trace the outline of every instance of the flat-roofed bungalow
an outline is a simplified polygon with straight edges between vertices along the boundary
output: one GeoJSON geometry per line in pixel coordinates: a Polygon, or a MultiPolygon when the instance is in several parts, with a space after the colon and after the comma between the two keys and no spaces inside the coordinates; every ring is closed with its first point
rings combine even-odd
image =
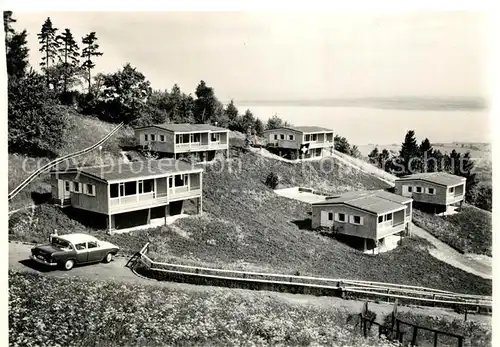
{"type": "Polygon", "coordinates": [[[178,214],[183,212],[183,203],[188,200],[194,200],[196,207],[197,213],[201,214],[202,208],[202,169],[183,161],[171,159],[160,159],[162,160],[138,161],[124,164],[92,167],[73,167],[62,169],[52,169],[51,176],[52,195],[55,203],[63,207],[70,206],[76,209],[89,212],[97,217],[104,216],[106,221],[106,228],[110,230],[116,230],[141,225],[150,224],[151,220],[178,214]]]}
{"type": "Polygon", "coordinates": [[[134,128],[135,137],[139,145],[143,147],[147,147],[152,151],[162,154],[167,157],[171,157],[177,159],[186,154],[193,154],[203,161],[212,161],[218,151],[224,151],[228,157],[229,145],[229,130],[224,128],[215,126],[208,124],[180,124],[170,123],[168,124],[158,124],[134,128]]]}
{"type": "Polygon", "coordinates": [[[324,228],[332,230],[336,233],[364,239],[364,248],[366,251],[368,241],[372,240],[376,247],[388,236],[404,232],[405,230],[409,230],[409,226],[412,216],[412,199],[408,197],[402,197],[398,195],[381,190],[373,191],[353,191],[344,193],[337,196],[327,197],[322,201],[312,203],[312,225],[313,229],[324,228]]]}
{"type": "Polygon", "coordinates": [[[461,206],[465,198],[466,184],[466,178],[459,176],[443,172],[432,172],[428,173],[421,173],[400,177],[395,182],[395,193],[405,197],[411,197],[415,202],[415,204],[424,207],[429,207],[436,212],[441,212],[446,211],[447,207],[451,205],[455,205],[459,204],[461,206]]]}
{"type": "Polygon", "coordinates": [[[301,157],[305,158],[322,157],[324,149],[333,149],[334,143],[334,135],[333,130],[316,126],[302,126],[290,127],[292,126],[266,130],[264,133],[268,146],[282,153],[283,156],[291,156],[292,154],[297,158],[301,157]],[[309,145],[309,151],[305,154],[300,152],[301,146],[305,144],[309,145]]]}

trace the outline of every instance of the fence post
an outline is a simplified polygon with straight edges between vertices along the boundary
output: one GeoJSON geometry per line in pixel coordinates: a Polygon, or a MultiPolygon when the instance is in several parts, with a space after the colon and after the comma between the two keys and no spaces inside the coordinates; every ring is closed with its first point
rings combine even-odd
{"type": "Polygon", "coordinates": [[[463,336],[459,336],[458,339],[458,347],[462,347],[463,345],[463,336]]]}
{"type": "Polygon", "coordinates": [[[465,314],[464,321],[467,321],[467,316],[468,310],[467,309],[467,305],[465,305],[464,312],[465,310],[465,314]]]}
{"type": "Polygon", "coordinates": [[[402,335],[400,331],[400,323],[398,319],[396,319],[396,323],[397,335],[400,343],[404,342],[403,341],[402,335]]]}
{"type": "Polygon", "coordinates": [[[437,347],[438,337],[438,332],[435,332],[434,339],[434,345],[432,346],[437,347]]]}
{"type": "Polygon", "coordinates": [[[415,346],[417,341],[417,336],[418,330],[417,326],[413,325],[413,334],[411,344],[413,346],[415,346]]]}
{"type": "Polygon", "coordinates": [[[367,330],[366,323],[366,319],[365,317],[361,318],[363,319],[363,330],[364,336],[366,339],[367,335],[367,330]]]}

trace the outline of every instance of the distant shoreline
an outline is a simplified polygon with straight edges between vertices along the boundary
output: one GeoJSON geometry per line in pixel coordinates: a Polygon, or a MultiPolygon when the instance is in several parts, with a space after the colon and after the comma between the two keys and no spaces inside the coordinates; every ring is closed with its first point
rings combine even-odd
{"type": "Polygon", "coordinates": [[[365,107],[383,109],[420,110],[484,110],[488,108],[487,102],[483,99],[479,98],[427,98],[407,97],[395,98],[362,98],[340,99],[292,100],[235,100],[236,106],[292,106],[296,107],[300,106],[313,107],[365,107]]]}

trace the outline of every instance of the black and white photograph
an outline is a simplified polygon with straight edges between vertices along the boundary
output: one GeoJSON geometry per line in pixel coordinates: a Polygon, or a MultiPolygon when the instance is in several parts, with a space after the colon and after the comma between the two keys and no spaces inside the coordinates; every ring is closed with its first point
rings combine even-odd
{"type": "Polygon", "coordinates": [[[483,347],[492,345],[493,291],[493,139],[490,42],[493,18],[489,12],[476,10],[337,11],[198,11],[194,10],[128,11],[30,11],[3,8],[5,50],[1,53],[4,82],[8,194],[8,279],[8,345],[17,347],[162,346],[371,346],[483,347]]]}

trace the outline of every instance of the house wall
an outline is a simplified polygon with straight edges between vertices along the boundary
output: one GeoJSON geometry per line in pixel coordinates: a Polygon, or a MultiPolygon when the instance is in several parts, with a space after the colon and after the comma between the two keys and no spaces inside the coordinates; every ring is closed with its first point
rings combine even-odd
{"type": "Polygon", "coordinates": [[[175,139],[174,134],[166,130],[162,130],[157,128],[151,127],[152,128],[136,129],[135,131],[135,135],[139,145],[144,146],[147,144],[150,144],[151,150],[159,152],[174,153],[174,141],[175,139]],[[164,142],[160,141],[160,135],[162,135],[166,138],[164,142]],[[151,134],[155,134],[155,141],[151,141],[151,134]],[[147,134],[148,136],[148,140],[146,143],[144,135],[147,134]]]}
{"type": "Polygon", "coordinates": [[[377,216],[345,206],[338,205],[336,206],[312,206],[312,228],[314,229],[320,227],[329,227],[334,226],[337,232],[342,234],[366,238],[374,239],[376,238],[377,222],[377,216]],[[349,216],[356,215],[363,217],[363,225],[356,225],[349,223],[349,216]],[[326,212],[330,212],[334,214],[334,220],[322,223],[321,217],[322,211],[326,212]],[[345,213],[347,222],[346,223],[335,221],[335,213],[345,213]]]}
{"type": "Polygon", "coordinates": [[[433,204],[442,205],[446,205],[447,189],[446,187],[440,185],[434,184],[430,182],[418,180],[412,180],[398,181],[398,179],[395,183],[395,193],[400,195],[409,197],[413,198],[417,202],[433,204]],[[426,193],[427,188],[435,188],[435,194],[433,195],[426,193]],[[416,186],[422,187],[422,193],[416,193],[416,186]],[[408,186],[413,186],[413,190],[410,194],[407,189],[408,186]]]}
{"type": "Polygon", "coordinates": [[[163,194],[167,193],[167,187],[168,181],[167,183],[168,178],[167,177],[163,177],[161,178],[157,178],[156,181],[156,186],[157,194],[163,194]]]}
{"type": "Polygon", "coordinates": [[[300,148],[300,144],[302,143],[302,133],[290,130],[284,129],[276,129],[269,131],[266,135],[266,139],[268,143],[278,147],[292,149],[296,149],[300,148]],[[281,140],[280,134],[285,135],[285,139],[281,140]],[[289,140],[290,135],[294,135],[294,140],[289,140]],[[277,139],[274,139],[274,135],[277,135],[277,139]]]}
{"type": "MultiPolygon", "coordinates": [[[[71,204],[73,207],[94,212],[108,214],[108,195],[107,184],[84,175],[71,173],[63,173],[59,175],[59,179],[66,180],[73,182],[87,183],[95,185],[95,196],[90,196],[83,193],[83,185],[82,188],[82,193],[77,193],[71,192],[70,194],[71,204]]],[[[61,188],[64,189],[64,183],[61,188]]]]}

